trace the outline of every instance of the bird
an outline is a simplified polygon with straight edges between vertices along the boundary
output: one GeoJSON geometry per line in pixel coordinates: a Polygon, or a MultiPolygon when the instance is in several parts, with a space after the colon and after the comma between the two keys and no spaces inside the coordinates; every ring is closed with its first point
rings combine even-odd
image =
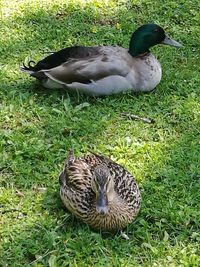
{"type": "Polygon", "coordinates": [[[49,89],[60,88],[65,88],[71,91],[76,91],[90,95],[95,96],[111,95],[127,91],[137,92],[142,91],[144,92],[153,90],[160,82],[162,74],[161,66],[158,60],[150,53],[149,48],[158,44],[165,44],[177,47],[182,47],[180,43],[168,37],[165,33],[164,29],[158,25],[153,23],[149,23],[140,27],[132,34],[129,45],[129,49],[117,46],[75,46],[62,49],[47,56],[36,64],[34,61],[29,61],[27,66],[23,63],[22,71],[39,80],[43,86],[49,89]]]}
{"type": "Polygon", "coordinates": [[[92,152],[81,157],[75,157],[73,150],[70,150],[65,161],[64,167],[59,177],[60,185],[60,196],[66,208],[79,219],[94,229],[104,231],[122,231],[128,224],[132,222],[137,215],[140,209],[141,199],[140,189],[134,178],[125,168],[106,157],[92,152]]]}

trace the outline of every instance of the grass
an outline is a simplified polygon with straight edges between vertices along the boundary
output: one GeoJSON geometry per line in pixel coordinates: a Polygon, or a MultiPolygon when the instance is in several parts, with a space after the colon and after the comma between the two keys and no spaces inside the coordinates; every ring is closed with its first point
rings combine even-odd
{"type": "Polygon", "coordinates": [[[1,140],[0,221],[0,266],[51,266],[81,266],[178,266],[191,267],[200,266],[199,248],[200,238],[199,230],[200,220],[199,210],[200,196],[200,138],[199,54],[199,38],[200,32],[199,1],[153,1],[109,1],[103,0],[77,1],[1,0],[0,86],[1,140]],[[147,94],[125,94],[95,99],[58,90],[46,90],[32,79],[19,71],[19,65],[28,57],[34,60],[40,59],[45,51],[54,51],[64,47],[77,44],[88,45],[102,44],[128,46],[130,34],[140,25],[153,21],[164,27],[170,36],[185,44],[182,49],[158,46],[151,50],[160,60],[163,70],[163,79],[154,92],[147,94]],[[93,150],[110,156],[134,174],[141,188],[143,200],[140,215],[127,229],[130,238],[127,242],[117,235],[94,232],[88,226],[73,218],[64,208],[59,197],[58,176],[63,164],[66,152],[70,147],[74,148],[77,155],[93,150]],[[127,112],[154,119],[153,125],[120,117],[120,112],[127,112]]]}

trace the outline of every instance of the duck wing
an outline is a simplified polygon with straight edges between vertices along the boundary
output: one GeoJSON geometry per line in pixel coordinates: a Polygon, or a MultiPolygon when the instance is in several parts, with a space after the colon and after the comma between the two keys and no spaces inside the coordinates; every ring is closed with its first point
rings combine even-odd
{"type": "Polygon", "coordinates": [[[38,62],[35,66],[31,66],[30,64],[35,62],[33,61],[29,61],[28,66],[29,67],[24,66],[24,68],[28,70],[37,72],[38,71],[50,69],[57,67],[67,62],[72,59],[79,59],[88,58],[95,55],[98,55],[98,47],[91,47],[79,46],[75,46],[73,47],[68,47],[60,50],[51,54],[38,62]]]}
{"type": "Polygon", "coordinates": [[[130,70],[131,62],[128,54],[125,49],[118,47],[106,47],[100,46],[92,47],[76,46],[74,47],[66,48],[52,54],[40,61],[34,66],[29,65],[28,67],[24,66],[21,70],[27,72],[32,76],[38,78],[42,78],[47,77],[59,83],[64,84],[69,84],[74,82],[85,83],[89,83],[92,81],[96,81],[103,78],[108,76],[115,75],[126,76],[130,70]]]}
{"type": "Polygon", "coordinates": [[[90,187],[91,172],[90,167],[87,163],[84,158],[79,158],[81,157],[75,158],[73,151],[74,150],[70,150],[65,160],[63,171],[60,173],[59,180],[61,187],[76,191],[88,190],[91,191],[90,187]]]}

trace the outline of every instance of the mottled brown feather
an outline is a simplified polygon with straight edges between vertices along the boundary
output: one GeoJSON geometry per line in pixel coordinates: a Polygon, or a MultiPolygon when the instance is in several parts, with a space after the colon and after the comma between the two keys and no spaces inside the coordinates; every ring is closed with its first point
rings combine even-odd
{"type": "Polygon", "coordinates": [[[73,213],[77,217],[92,227],[97,229],[106,230],[113,230],[122,229],[136,217],[139,211],[141,199],[139,188],[133,176],[120,165],[110,159],[100,155],[95,154],[91,154],[83,157],[75,159],[69,164],[68,160],[66,160],[64,168],[61,174],[62,178],[60,192],[61,198],[67,209],[73,213]],[[94,169],[98,164],[105,164],[109,169],[114,181],[114,186],[115,196],[112,201],[108,203],[109,213],[103,216],[97,213],[95,205],[95,194],[92,189],[91,184],[91,180],[94,169]]]}

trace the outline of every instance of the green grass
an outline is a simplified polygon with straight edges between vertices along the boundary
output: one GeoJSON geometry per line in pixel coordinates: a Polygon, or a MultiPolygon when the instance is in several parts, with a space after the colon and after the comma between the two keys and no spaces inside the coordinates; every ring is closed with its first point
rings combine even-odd
{"type": "Polygon", "coordinates": [[[95,0],[85,1],[42,1],[38,0],[16,1],[1,0],[0,55],[0,79],[1,147],[0,214],[0,266],[48,266],[52,267],[71,266],[128,266],[175,266],[194,267],[200,266],[199,244],[200,240],[200,217],[199,213],[200,193],[200,113],[199,66],[200,6],[199,1],[136,1],[99,1],[95,0]],[[59,90],[46,90],[33,80],[19,71],[19,65],[28,57],[34,60],[40,59],[45,51],[54,51],[64,47],[78,44],[87,45],[120,45],[128,48],[129,38],[133,30],[144,23],[153,21],[164,27],[170,36],[184,44],[182,50],[163,46],[157,46],[151,50],[160,60],[163,70],[163,79],[154,92],[147,94],[125,94],[95,99],[59,90]],[[66,152],[72,146],[77,155],[93,150],[110,156],[134,174],[141,188],[143,201],[139,217],[126,229],[131,240],[125,241],[118,235],[94,232],[86,225],[77,220],[65,210],[59,197],[58,176],[63,164],[66,152]],[[132,121],[119,115],[122,111],[154,119],[155,124],[146,124],[140,121],[132,121]]]}

